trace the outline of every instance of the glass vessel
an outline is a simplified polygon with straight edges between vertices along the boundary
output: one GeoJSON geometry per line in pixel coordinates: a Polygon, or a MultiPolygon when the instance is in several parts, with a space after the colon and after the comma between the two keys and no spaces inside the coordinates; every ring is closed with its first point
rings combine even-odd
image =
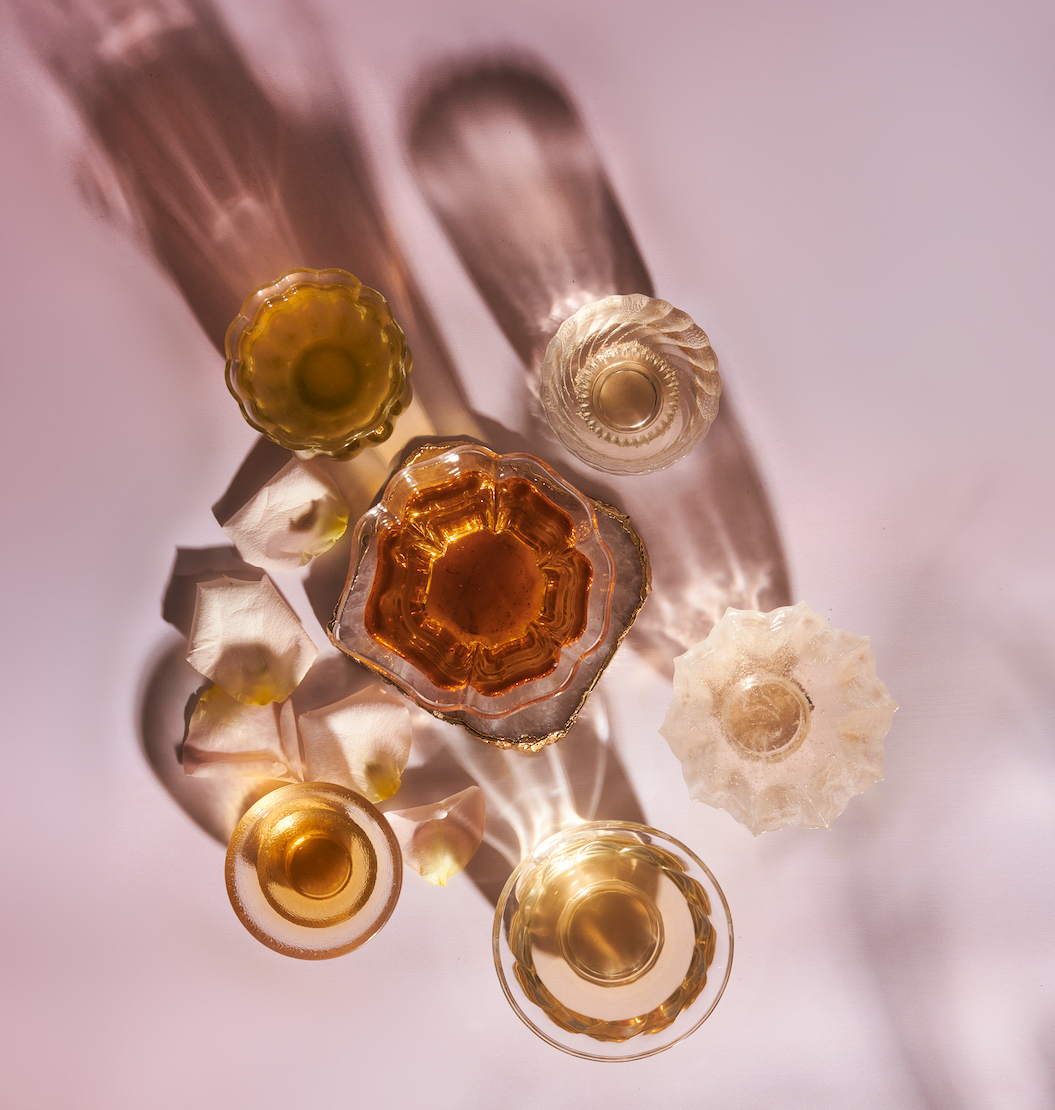
{"type": "Polygon", "coordinates": [[[659,299],[636,294],[607,297],[584,306],[563,323],[547,347],[540,371],[540,395],[543,411],[564,447],[593,467],[608,472],[633,474],[666,468],[682,458],[705,437],[717,413],[721,387],[717,361],[706,334],[684,313],[659,299]]]}
{"type": "Polygon", "coordinates": [[[293,271],[250,296],[225,336],[227,383],[248,422],[273,441],[305,458],[322,453],[346,458],[367,445],[381,443],[391,435],[393,420],[409,404],[411,359],[402,330],[394,320],[384,297],[342,269],[293,271]]]}
{"type": "Polygon", "coordinates": [[[328,49],[315,22],[289,12],[267,12],[283,42],[282,61],[270,54],[267,70],[282,69],[281,96],[272,96],[210,2],[174,3],[169,0],[93,0],[89,3],[42,3],[26,0],[15,7],[29,42],[82,119],[93,145],[85,154],[86,194],[98,212],[148,247],[178,288],[214,345],[223,352],[226,332],[249,293],[309,262],[320,270],[339,266],[388,296],[419,367],[427,371],[416,384],[414,402],[432,434],[474,434],[461,386],[378,197],[328,49]]]}
{"type": "Polygon", "coordinates": [[[331,639],[340,648],[394,684],[430,712],[463,725],[483,738],[532,750],[564,735],[640,608],[648,591],[647,557],[628,520],[580,494],[541,461],[527,454],[501,456],[472,442],[420,448],[387,485],[381,502],[360,520],[354,539],[351,574],[331,628],[331,639]]]}
{"type": "Polygon", "coordinates": [[[386,923],[398,899],[402,877],[402,853],[388,823],[366,799],[348,789],[330,783],[296,783],[268,793],[244,814],[231,837],[226,860],[227,887],[233,908],[245,927],[262,943],[282,954],[303,959],[322,959],[340,956],[360,946],[386,923]]]}
{"type": "MultiPolygon", "coordinates": [[[[553,337],[582,309],[612,297],[654,298],[653,285],[598,156],[572,103],[551,77],[518,60],[457,68],[435,82],[419,102],[408,137],[410,159],[422,191],[503,332],[526,366],[529,395],[542,393],[541,373],[553,337]]],[[[670,675],[672,658],[700,641],[728,607],[770,609],[791,601],[779,536],[753,458],[723,390],[721,409],[705,439],[669,472],[607,476],[598,487],[598,472],[586,473],[564,449],[565,437],[556,442],[539,400],[525,404],[510,428],[509,443],[527,442],[581,488],[620,505],[647,539],[653,575],[653,595],[630,639],[661,672],[670,675]]],[[[663,422],[650,414],[650,394],[664,389],[628,375],[613,392],[612,409],[617,422],[651,432],[663,422]]],[[[586,391],[604,407],[608,402],[602,365],[586,391]]],[[[501,449],[500,429],[491,430],[488,439],[501,449]]],[[[579,402],[566,399],[560,406],[568,415],[579,402]]]]}
{"type": "Polygon", "coordinates": [[[879,678],[869,639],[831,626],[802,602],[767,613],[729,609],[703,642],[675,660],[673,699],[660,730],[680,762],[691,797],[727,811],[756,835],[789,826],[829,828],[851,799],[882,777],[883,741],[898,707],[879,678]]]}
{"type": "Polygon", "coordinates": [[[583,1058],[602,1060],[636,1059],[660,1052],[692,1033],[708,1017],[722,995],[730,973],[733,947],[732,922],[724,895],[708,869],[689,849],[664,833],[630,822],[591,822],[572,826],[546,840],[523,860],[507,882],[496,909],[493,940],[496,967],[506,996],[523,1022],[551,1045],[583,1058]]]}

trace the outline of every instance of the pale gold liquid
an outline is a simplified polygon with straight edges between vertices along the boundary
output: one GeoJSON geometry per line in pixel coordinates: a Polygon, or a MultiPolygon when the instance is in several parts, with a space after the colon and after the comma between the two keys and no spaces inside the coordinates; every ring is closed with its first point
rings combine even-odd
{"type": "Polygon", "coordinates": [[[652,441],[669,427],[677,411],[679,391],[676,375],[657,353],[634,341],[604,350],[589,361],[576,388],[578,414],[600,439],[626,446],[639,446],[652,441]]]}
{"type": "Polygon", "coordinates": [[[373,890],[377,877],[377,860],[373,847],[360,828],[342,811],[308,798],[292,811],[284,808],[275,819],[263,821],[257,832],[257,871],[263,893],[274,909],[290,922],[308,927],[327,928],[350,919],[366,902],[373,890]]]}
{"type": "Polygon", "coordinates": [[[597,375],[593,387],[593,398],[595,410],[601,421],[609,427],[618,432],[636,431],[648,425],[656,416],[660,401],[660,392],[650,367],[643,363],[628,362],[616,364],[597,375]]]}
{"type": "Polygon", "coordinates": [[[702,992],[715,951],[715,933],[709,919],[711,910],[707,894],[699,884],[685,874],[675,856],[655,845],[600,840],[585,845],[577,844],[553,855],[537,871],[523,875],[516,892],[519,904],[510,921],[508,939],[516,961],[515,974],[525,992],[559,1027],[603,1041],[622,1042],[637,1034],[664,1029],[702,992]],[[689,967],[680,987],[658,1007],[646,1014],[630,1013],[620,1020],[603,1020],[580,1014],[549,991],[535,969],[532,949],[560,955],[580,979],[616,990],[638,981],[652,969],[663,950],[665,929],[654,899],[661,881],[671,880],[685,898],[697,936],[689,967]]]}

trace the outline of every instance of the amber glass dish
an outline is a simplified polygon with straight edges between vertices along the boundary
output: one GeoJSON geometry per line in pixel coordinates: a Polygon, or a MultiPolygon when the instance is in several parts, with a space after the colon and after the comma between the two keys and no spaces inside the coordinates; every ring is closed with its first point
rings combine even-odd
{"type": "Polygon", "coordinates": [[[330,632],[335,644],[398,686],[427,710],[465,725],[482,737],[519,746],[538,747],[565,732],[639,609],[648,590],[647,562],[640,541],[624,517],[585,498],[543,463],[531,455],[500,456],[477,444],[464,442],[421,448],[388,484],[381,502],[362,518],[356,532],[349,581],[330,632]]]}
{"type": "Polygon", "coordinates": [[[410,403],[409,373],[411,361],[403,333],[395,321],[383,296],[343,270],[294,271],[250,296],[226,336],[227,382],[249,423],[278,444],[303,456],[327,454],[343,457],[391,436],[393,419],[410,403]]]}

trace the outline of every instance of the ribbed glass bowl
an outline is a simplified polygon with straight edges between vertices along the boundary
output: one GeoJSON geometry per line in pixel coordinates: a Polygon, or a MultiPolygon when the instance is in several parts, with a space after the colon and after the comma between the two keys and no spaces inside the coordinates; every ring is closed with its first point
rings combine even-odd
{"type": "Polygon", "coordinates": [[[329,632],[334,644],[392,683],[427,710],[496,743],[533,750],[564,735],[648,595],[649,573],[643,546],[626,517],[583,496],[535,456],[523,454],[501,456],[475,443],[458,442],[421,448],[390,481],[379,504],[362,517],[355,532],[349,579],[329,632]]]}
{"type": "Polygon", "coordinates": [[[385,441],[391,434],[394,420],[410,402],[411,353],[384,297],[342,269],[302,270],[289,273],[252,294],[226,333],[227,382],[247,421],[271,440],[305,458],[320,454],[346,458],[364,447],[385,441]]]}

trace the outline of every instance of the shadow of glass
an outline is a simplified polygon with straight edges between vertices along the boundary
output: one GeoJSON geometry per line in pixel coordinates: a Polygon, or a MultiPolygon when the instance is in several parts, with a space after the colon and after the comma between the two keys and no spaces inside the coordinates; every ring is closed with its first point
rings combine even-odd
{"type": "MultiPolygon", "coordinates": [[[[541,357],[560,324],[582,305],[612,294],[654,293],[650,277],[591,142],[568,96],[538,64],[517,56],[506,60],[464,61],[426,79],[411,111],[407,139],[411,162],[423,192],[486,303],[526,365],[535,395],[541,357]]],[[[788,578],[779,536],[760,476],[726,393],[719,414],[705,442],[671,470],[643,476],[597,476],[564,451],[550,432],[537,403],[525,407],[521,426],[503,430],[488,422],[486,432],[499,441],[531,442],[586,492],[616,505],[630,516],[649,547],[654,589],[628,640],[662,675],[672,674],[672,659],[703,638],[728,607],[770,609],[791,602],[788,578]]]]}
{"type": "MultiPolygon", "coordinates": [[[[293,268],[345,268],[388,297],[415,357],[414,390],[436,435],[477,434],[460,383],[386,222],[370,179],[363,150],[338,96],[294,112],[265,92],[213,8],[204,0],[187,0],[177,5],[160,0],[73,0],[67,3],[20,3],[17,10],[28,40],[80,114],[94,143],[95,206],[123,229],[139,236],[177,285],[211,341],[222,353],[227,327],[251,292],[293,268]]],[[[277,781],[185,777],[178,758],[194,696],[204,681],[185,660],[186,643],[181,639],[163,645],[147,668],[139,714],[141,749],[167,791],[196,823],[219,842],[226,842],[241,813],[277,781]]],[[[494,752],[515,780],[548,768],[554,784],[533,787],[536,802],[501,831],[496,808],[492,852],[509,867],[534,834],[575,811],[571,784],[556,755],[528,764],[519,754],[494,752]]],[[[197,580],[215,573],[259,577],[230,548],[179,552],[164,598],[165,618],[185,634],[189,629],[197,580]]],[[[461,730],[427,718],[446,735],[437,750],[452,753],[409,776],[399,807],[442,796],[447,784],[473,778],[459,752],[484,747],[461,730]],[[452,761],[463,769],[452,777],[452,761]]],[[[345,696],[373,679],[351,660],[320,661],[295,696],[301,710],[345,696]]],[[[607,750],[607,725],[603,747],[580,759],[579,785],[603,781],[617,816],[633,819],[640,813],[632,789],[607,750]]],[[[215,509],[226,516],[281,464],[271,445],[258,444],[215,509]]],[[[347,571],[348,551],[337,549],[309,580],[308,593],[324,624],[347,571]]],[[[390,459],[333,464],[341,487],[368,501],[390,459]]],[[[492,890],[500,875],[477,865],[481,889],[492,890]]],[[[309,53],[326,69],[327,44],[313,41],[309,53]]],[[[309,20],[290,28],[292,34],[318,35],[309,20]]],[[[478,781],[487,793],[493,786],[485,773],[478,781]]],[[[562,743],[568,752],[576,747],[571,736],[562,743]]]]}
{"type": "Polygon", "coordinates": [[[184,812],[209,835],[225,846],[242,814],[262,796],[285,784],[277,780],[254,778],[198,778],[184,774],[180,755],[189,717],[201,687],[209,684],[186,661],[187,640],[173,634],[160,647],[147,669],[142,691],[138,716],[141,750],[160,782],[184,812]]]}
{"type": "Polygon", "coordinates": [[[484,842],[465,870],[482,894],[495,906],[514,867],[547,837],[582,821],[609,819],[645,823],[645,817],[614,745],[603,691],[595,691],[567,735],[560,742],[535,753],[505,750],[480,742],[462,729],[437,720],[418,708],[412,710],[415,747],[429,753],[423,763],[406,771],[399,794],[380,808],[400,810],[450,795],[474,783],[483,790],[488,804],[484,842]]]}
{"type": "Polygon", "coordinates": [[[216,348],[223,353],[226,330],[249,295],[286,272],[306,267],[346,269],[389,298],[415,358],[414,389],[441,435],[459,431],[469,422],[462,388],[384,216],[371,182],[363,149],[328,71],[329,49],[312,21],[290,18],[287,31],[306,40],[301,56],[314,58],[313,86],[326,86],[326,94],[306,109],[291,109],[267,95],[212,6],[204,0],[183,0],[178,6],[163,0],[72,0],[68,3],[21,0],[16,9],[28,41],[76,107],[94,144],[92,193],[97,210],[142,237],[178,287],[216,348]]]}

